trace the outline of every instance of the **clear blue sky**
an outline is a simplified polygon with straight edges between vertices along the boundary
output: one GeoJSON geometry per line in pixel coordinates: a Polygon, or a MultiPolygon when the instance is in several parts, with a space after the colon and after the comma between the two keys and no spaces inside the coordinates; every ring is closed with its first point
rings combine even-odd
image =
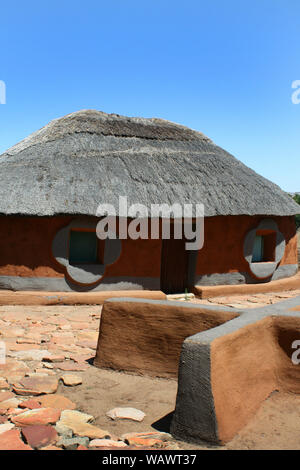
{"type": "Polygon", "coordinates": [[[291,104],[292,82],[300,79],[300,0],[156,0],[146,1],[124,0],[96,1],[86,0],[18,1],[0,2],[0,79],[7,83],[7,105],[0,105],[0,153],[53,119],[80,109],[89,108],[133,116],[160,117],[181,123],[203,132],[250,167],[288,191],[300,191],[300,105],[291,104]]]}

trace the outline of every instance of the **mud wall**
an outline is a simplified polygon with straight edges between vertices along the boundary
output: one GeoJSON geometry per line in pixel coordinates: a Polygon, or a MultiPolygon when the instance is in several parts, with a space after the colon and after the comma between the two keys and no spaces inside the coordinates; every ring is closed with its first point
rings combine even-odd
{"type": "MultiPolygon", "coordinates": [[[[52,242],[58,230],[70,223],[73,217],[0,217],[0,245],[1,249],[0,264],[0,276],[43,277],[51,277],[64,278],[64,268],[56,262],[52,252],[52,242]]],[[[120,256],[114,264],[106,267],[105,276],[160,277],[161,240],[129,240],[122,240],[122,251],[120,256]]]]}
{"type": "Polygon", "coordinates": [[[295,350],[292,346],[295,340],[299,340],[300,328],[300,318],[292,307],[290,316],[286,306],[298,303],[299,299],[292,299],[267,308],[244,310],[239,317],[216,328],[195,335],[186,339],[183,343],[180,357],[178,387],[176,407],[171,426],[171,432],[176,438],[200,443],[203,439],[216,443],[226,443],[249,422],[265,399],[276,390],[292,393],[300,393],[300,366],[292,361],[295,350]]]}
{"type": "MultiPolygon", "coordinates": [[[[66,274],[63,266],[56,262],[52,252],[52,242],[57,232],[62,228],[68,225],[75,217],[58,216],[54,217],[17,217],[0,217],[0,276],[9,278],[9,283],[13,278],[39,279],[52,279],[53,287],[49,290],[64,290],[66,274]],[[55,278],[61,283],[54,282],[55,278]]],[[[233,284],[237,284],[242,281],[234,277],[236,273],[249,273],[249,266],[243,255],[243,245],[246,234],[260,222],[265,217],[233,216],[206,218],[205,223],[205,236],[204,247],[198,252],[195,277],[205,275],[209,278],[211,274],[218,273],[233,274],[233,284]]],[[[127,289],[131,282],[133,287],[138,288],[139,280],[143,283],[150,279],[147,289],[159,289],[161,261],[161,240],[129,240],[122,240],[122,249],[120,257],[112,264],[106,267],[104,276],[99,285],[107,283],[107,289],[127,289]],[[114,288],[114,279],[119,279],[126,282],[114,288]]],[[[286,248],[284,256],[280,263],[283,267],[297,265],[297,242],[294,217],[273,217],[286,240],[286,248]]],[[[36,289],[45,289],[45,282],[36,285],[36,289]]],[[[226,284],[223,277],[218,282],[222,284],[226,284]]],[[[31,286],[30,282],[26,280],[25,286],[31,286]]],[[[21,282],[14,289],[22,288],[21,282]]],[[[67,288],[72,290],[72,286],[67,288]]]]}
{"type": "Polygon", "coordinates": [[[237,313],[208,308],[204,309],[196,305],[188,307],[180,302],[160,302],[148,300],[147,302],[121,301],[106,301],[102,310],[98,343],[96,357],[94,362],[96,366],[161,377],[177,377],[179,360],[182,343],[186,337],[215,327],[238,316],[237,313]]]}
{"type": "Polygon", "coordinates": [[[211,383],[220,442],[227,442],[241,429],[245,426],[264,400],[276,389],[276,363],[277,357],[274,342],[274,334],[272,318],[266,318],[254,324],[245,327],[231,334],[215,339],[211,346],[211,383]]]}
{"type": "Polygon", "coordinates": [[[218,426],[219,437],[222,442],[227,442],[243,427],[247,424],[264,400],[275,390],[280,390],[292,393],[300,393],[300,367],[292,363],[292,355],[295,350],[292,346],[293,342],[300,337],[300,318],[282,317],[269,317],[240,329],[233,333],[216,339],[211,344],[211,378],[215,409],[218,426]]]}
{"type": "MultiPolygon", "coordinates": [[[[257,227],[259,223],[264,217],[234,216],[220,216],[205,219],[204,236],[204,244],[203,249],[199,251],[196,269],[196,274],[200,275],[220,273],[249,272],[249,266],[244,257],[243,251],[244,241],[246,236],[249,231],[257,227]]],[[[297,264],[297,242],[295,222],[294,217],[271,217],[278,225],[278,227],[284,236],[286,241],[286,248],[284,256],[279,265],[297,264]]]]}

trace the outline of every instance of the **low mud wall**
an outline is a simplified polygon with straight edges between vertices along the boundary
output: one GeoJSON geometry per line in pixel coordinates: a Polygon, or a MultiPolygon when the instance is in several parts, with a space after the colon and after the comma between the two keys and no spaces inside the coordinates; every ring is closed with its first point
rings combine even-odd
{"type": "Polygon", "coordinates": [[[294,351],[292,344],[296,339],[300,339],[300,318],[276,317],[268,317],[231,334],[217,339],[213,342],[211,351],[212,369],[211,381],[217,420],[219,437],[222,442],[227,442],[245,425],[258,409],[260,405],[273,391],[278,390],[296,393],[300,393],[300,368],[292,362],[291,358],[294,351]]]}
{"type": "Polygon", "coordinates": [[[232,285],[212,286],[195,286],[194,291],[195,295],[202,299],[207,298],[221,296],[246,295],[250,295],[254,294],[263,293],[278,292],[289,291],[295,289],[300,289],[300,271],[296,275],[290,278],[272,281],[267,283],[253,284],[232,285]]]}
{"type": "Polygon", "coordinates": [[[97,350],[94,365],[106,368],[153,376],[176,378],[178,373],[178,388],[175,411],[171,425],[171,434],[181,440],[200,443],[204,440],[217,444],[229,442],[251,419],[264,401],[276,390],[293,393],[300,393],[300,365],[294,362],[295,341],[300,342],[300,296],[262,308],[241,310],[210,306],[204,306],[194,303],[127,298],[109,299],[104,304],[100,326],[97,350]]]}
{"type": "Polygon", "coordinates": [[[221,442],[227,442],[241,429],[245,426],[264,400],[277,388],[277,378],[276,374],[277,352],[275,347],[273,323],[271,318],[266,318],[252,325],[247,326],[231,334],[216,339],[211,346],[211,383],[218,429],[218,436],[221,442]]]}
{"type": "Polygon", "coordinates": [[[16,292],[4,290],[1,290],[0,297],[0,305],[102,305],[105,301],[113,296],[116,297],[124,297],[160,300],[165,300],[167,295],[160,291],[149,291],[145,290],[115,291],[89,292],[51,292],[39,291],[35,292],[31,291],[24,291],[16,292]]]}
{"type": "Polygon", "coordinates": [[[220,325],[238,316],[239,313],[216,308],[203,307],[185,302],[140,300],[128,299],[105,301],[102,311],[98,344],[94,365],[101,367],[161,377],[177,377],[180,353],[182,344],[185,338],[198,332],[205,331],[220,325]]]}
{"type": "Polygon", "coordinates": [[[189,337],[183,343],[180,361],[177,400],[171,430],[175,437],[194,442],[206,440],[216,443],[226,443],[249,422],[265,399],[275,390],[280,390],[293,393],[300,393],[300,366],[291,361],[295,350],[292,346],[294,341],[300,340],[300,315],[297,309],[297,302],[300,306],[300,297],[268,307],[246,311],[237,318],[212,330],[189,337]],[[290,304],[293,308],[287,308],[290,304]]]}
{"type": "Polygon", "coordinates": [[[288,317],[279,317],[273,319],[273,332],[277,355],[276,372],[278,379],[278,385],[281,390],[292,393],[300,393],[300,365],[293,364],[292,356],[295,352],[295,348],[291,347],[294,341],[300,341],[300,318],[288,317]]]}

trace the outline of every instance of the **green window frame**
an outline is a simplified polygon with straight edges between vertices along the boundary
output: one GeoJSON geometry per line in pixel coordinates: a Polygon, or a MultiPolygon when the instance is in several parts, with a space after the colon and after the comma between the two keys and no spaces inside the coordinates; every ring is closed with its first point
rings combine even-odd
{"type": "Polygon", "coordinates": [[[254,242],[252,258],[252,262],[255,263],[259,262],[263,262],[264,258],[264,236],[260,235],[256,235],[254,242]]]}
{"type": "Polygon", "coordinates": [[[71,230],[69,238],[69,264],[94,264],[98,262],[98,239],[95,231],[71,230]]]}

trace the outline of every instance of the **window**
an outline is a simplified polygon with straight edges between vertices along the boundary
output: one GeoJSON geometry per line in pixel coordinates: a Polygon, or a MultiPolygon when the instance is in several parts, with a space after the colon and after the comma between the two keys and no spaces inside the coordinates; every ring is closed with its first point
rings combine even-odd
{"type": "Polygon", "coordinates": [[[257,262],[262,262],[264,258],[264,237],[259,235],[256,235],[254,243],[252,259],[252,262],[256,263],[257,262]]]}
{"type": "Polygon", "coordinates": [[[69,247],[69,260],[70,264],[92,264],[98,262],[98,239],[95,231],[90,231],[70,230],[69,247]]]}
{"type": "Polygon", "coordinates": [[[258,231],[256,234],[253,248],[252,261],[253,263],[266,262],[275,262],[276,238],[276,233],[274,232],[262,231],[258,231]]]}

